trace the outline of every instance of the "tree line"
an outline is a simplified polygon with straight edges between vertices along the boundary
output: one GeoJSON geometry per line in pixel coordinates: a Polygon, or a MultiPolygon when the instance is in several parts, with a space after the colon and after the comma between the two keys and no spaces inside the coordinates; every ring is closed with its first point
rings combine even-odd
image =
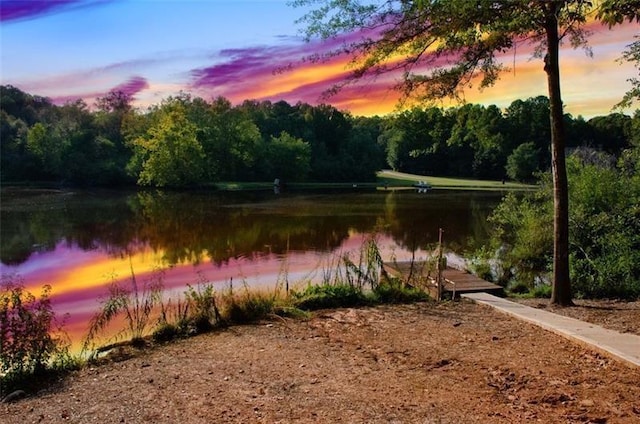
{"type": "MultiPolygon", "coordinates": [[[[210,101],[184,94],[168,98],[144,111],[133,109],[132,98],[121,92],[112,92],[97,100],[93,108],[80,100],[57,106],[46,98],[26,93],[13,86],[1,86],[0,90],[1,150],[1,182],[55,182],[60,184],[101,186],[134,185],[165,187],[198,187],[225,181],[271,181],[277,178],[286,181],[371,181],[378,170],[384,168],[425,175],[532,181],[537,173],[549,168],[549,100],[544,96],[515,101],[503,110],[494,105],[467,104],[456,108],[418,107],[382,117],[357,117],[328,105],[290,104],[284,101],[246,101],[236,107],[222,97],[210,101]]],[[[564,115],[569,148],[590,147],[617,156],[638,138],[638,112],[633,117],[618,113],[588,119],[564,115]]]]}

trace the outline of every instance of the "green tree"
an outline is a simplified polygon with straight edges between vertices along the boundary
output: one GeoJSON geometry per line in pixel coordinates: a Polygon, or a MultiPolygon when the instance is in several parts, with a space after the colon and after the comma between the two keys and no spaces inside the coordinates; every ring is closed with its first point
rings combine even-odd
{"type": "Polygon", "coordinates": [[[433,107],[425,109],[415,107],[397,114],[388,119],[381,137],[387,152],[387,163],[395,170],[405,172],[429,175],[446,175],[451,166],[456,166],[448,159],[455,160],[456,164],[463,163],[469,167],[472,159],[470,148],[465,156],[463,149],[456,149],[455,154],[452,147],[446,152],[446,142],[450,137],[452,122],[452,117],[443,113],[441,109],[433,107]]]}
{"type": "Polygon", "coordinates": [[[349,172],[342,165],[341,157],[345,153],[345,149],[351,130],[351,123],[347,115],[329,105],[321,105],[313,107],[309,105],[305,105],[300,108],[304,118],[304,123],[309,131],[309,136],[302,138],[309,142],[312,148],[312,178],[316,180],[324,180],[343,181],[348,178],[349,172]]]}
{"type": "Polygon", "coordinates": [[[37,170],[33,156],[27,147],[27,136],[29,128],[23,120],[10,115],[3,110],[0,110],[0,181],[14,181],[32,178],[36,175],[37,170]]]}
{"type": "MultiPolygon", "coordinates": [[[[585,45],[586,41],[584,26],[589,15],[594,9],[593,3],[586,0],[518,0],[506,1],[484,0],[433,0],[366,2],[355,0],[328,0],[320,2],[321,6],[308,12],[300,21],[306,24],[308,38],[319,36],[326,38],[361,30],[362,38],[347,42],[335,53],[347,53],[354,57],[354,70],[350,77],[333,89],[366,76],[375,76],[390,70],[402,70],[404,78],[401,86],[404,94],[422,102],[444,97],[460,98],[462,90],[478,78],[480,87],[491,86],[505,67],[498,62],[497,54],[510,50],[516,43],[526,39],[536,44],[537,57],[544,57],[544,70],[546,74],[550,106],[552,171],[554,187],[554,247],[552,304],[571,304],[571,291],[568,250],[568,188],[566,172],[565,149],[566,142],[559,70],[559,48],[561,40],[569,40],[573,46],[585,45]]],[[[625,1],[611,0],[613,9],[625,16],[637,16],[637,9],[624,10],[625,1]]],[[[292,4],[307,6],[318,3],[314,0],[296,0],[292,4]]]]}
{"type": "Polygon", "coordinates": [[[549,116],[550,111],[549,100],[547,96],[538,96],[532,98],[515,100],[505,109],[505,116],[507,131],[506,139],[511,143],[511,150],[524,143],[533,142],[536,148],[542,153],[539,157],[537,168],[541,170],[545,170],[550,167],[550,154],[549,141],[551,137],[551,128],[549,116]]]}
{"type": "Polygon", "coordinates": [[[293,137],[285,132],[278,137],[272,137],[270,142],[266,145],[266,153],[264,161],[268,163],[268,169],[271,175],[275,178],[279,178],[285,181],[305,181],[309,176],[311,169],[310,165],[311,159],[311,148],[309,144],[298,138],[293,137]]]}
{"type": "Polygon", "coordinates": [[[536,171],[538,170],[537,165],[539,161],[538,157],[540,153],[533,142],[524,143],[517,147],[507,159],[506,171],[509,178],[523,182],[531,181],[536,171]]]}
{"type": "Polygon", "coordinates": [[[37,180],[46,176],[41,161],[27,146],[27,136],[29,128],[41,121],[44,117],[49,115],[54,106],[45,98],[28,94],[11,85],[1,85],[0,90],[0,174],[3,181],[37,180]]]}
{"type": "Polygon", "coordinates": [[[50,124],[52,133],[65,147],[61,172],[59,177],[64,181],[78,185],[96,185],[108,183],[105,164],[109,163],[115,152],[111,142],[98,136],[96,131],[94,115],[89,109],[86,103],[80,99],[55,108],[55,117],[50,124]]]}
{"type": "Polygon", "coordinates": [[[96,100],[97,109],[94,115],[95,121],[97,143],[104,148],[108,146],[112,149],[108,157],[103,158],[101,162],[101,175],[104,183],[113,184],[121,184],[129,182],[125,169],[131,158],[131,150],[126,143],[126,132],[123,127],[134,119],[134,111],[131,104],[133,100],[132,96],[117,89],[96,100]]]}
{"type": "Polygon", "coordinates": [[[385,167],[385,155],[383,146],[378,141],[381,133],[382,119],[376,116],[374,117],[361,117],[353,118],[351,124],[351,129],[347,143],[343,150],[342,161],[342,166],[346,169],[350,170],[349,175],[351,180],[362,181],[373,181],[376,177],[376,172],[385,167]]]}
{"type": "Polygon", "coordinates": [[[505,177],[502,172],[506,159],[504,151],[506,143],[504,137],[506,132],[505,121],[500,110],[494,105],[487,107],[479,105],[466,104],[455,111],[456,120],[451,131],[451,136],[446,144],[450,147],[460,151],[451,155],[451,159],[457,162],[454,173],[461,176],[471,176],[477,178],[494,178],[499,179],[505,177]],[[467,160],[459,160],[466,156],[467,160]]]}
{"type": "Polygon", "coordinates": [[[233,108],[229,100],[219,97],[209,104],[200,99],[196,99],[187,106],[193,122],[197,124],[199,139],[206,157],[206,178],[208,182],[237,180],[244,181],[250,180],[255,177],[255,171],[262,140],[259,129],[241,109],[233,108]],[[194,110],[198,113],[198,117],[193,117],[194,110]]]}
{"type": "Polygon", "coordinates": [[[63,170],[63,158],[65,153],[68,149],[69,145],[67,141],[61,139],[42,123],[38,122],[29,129],[27,136],[27,147],[38,159],[43,169],[49,177],[59,178],[63,170]]]}
{"type": "Polygon", "coordinates": [[[587,122],[593,133],[593,140],[594,146],[607,152],[612,154],[619,155],[621,151],[629,147],[629,143],[631,127],[631,117],[618,113],[613,113],[606,116],[599,116],[592,118],[587,122]]]}
{"type": "Polygon", "coordinates": [[[139,184],[160,187],[182,187],[190,185],[199,184],[202,180],[204,161],[205,157],[203,149],[196,136],[197,128],[195,124],[188,120],[184,106],[179,101],[169,100],[154,112],[153,123],[144,134],[133,141],[136,151],[134,161],[138,161],[140,168],[138,179],[139,184]]]}

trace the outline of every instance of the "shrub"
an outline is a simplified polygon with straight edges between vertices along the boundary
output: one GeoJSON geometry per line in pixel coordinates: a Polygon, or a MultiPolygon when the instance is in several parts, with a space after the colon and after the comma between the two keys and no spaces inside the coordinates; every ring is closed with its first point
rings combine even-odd
{"type": "Polygon", "coordinates": [[[364,294],[361,289],[350,284],[338,284],[309,285],[303,292],[291,292],[292,299],[295,306],[304,310],[311,310],[340,307],[362,306],[371,302],[364,294]]]}
{"type": "Polygon", "coordinates": [[[408,303],[428,300],[429,298],[428,294],[417,288],[405,285],[396,280],[390,280],[388,281],[377,285],[373,292],[373,296],[376,301],[380,303],[408,303]]]}
{"type": "MultiPolygon", "coordinates": [[[[637,299],[640,294],[640,196],[640,175],[634,173],[633,169],[617,169],[600,162],[592,163],[574,155],[568,159],[570,244],[569,251],[572,291],[575,297],[637,299]]],[[[536,281],[547,281],[551,270],[553,246],[552,231],[552,188],[548,174],[542,179],[542,189],[538,192],[518,198],[514,195],[507,196],[489,218],[493,226],[491,250],[498,252],[497,259],[504,274],[498,276],[498,280],[513,279],[524,284],[529,291],[536,290],[536,281]]]]}
{"type": "Polygon", "coordinates": [[[170,300],[166,303],[161,303],[161,310],[160,317],[152,335],[153,340],[157,342],[166,342],[181,337],[189,336],[189,320],[188,316],[189,310],[189,303],[178,300],[175,304],[170,300]]]}
{"type": "Polygon", "coordinates": [[[551,285],[547,284],[538,284],[533,290],[531,293],[534,298],[550,298],[551,296],[551,285]]]}
{"type": "Polygon", "coordinates": [[[224,307],[223,318],[233,323],[244,324],[261,320],[274,313],[275,303],[275,295],[249,290],[246,286],[243,295],[235,295],[231,293],[224,297],[224,307]]]}
{"type": "Polygon", "coordinates": [[[215,289],[211,283],[198,284],[196,289],[189,285],[188,289],[185,293],[187,304],[191,312],[188,316],[187,320],[197,333],[205,332],[210,330],[222,322],[222,318],[218,307],[216,301],[215,289]]]}
{"type": "Polygon", "coordinates": [[[0,374],[1,378],[0,393],[4,394],[15,389],[19,386],[28,385],[49,373],[70,368],[77,365],[68,352],[69,343],[63,336],[62,325],[57,322],[50,300],[51,286],[45,285],[38,299],[25,289],[21,282],[16,282],[13,277],[3,277],[0,292],[0,374]]]}

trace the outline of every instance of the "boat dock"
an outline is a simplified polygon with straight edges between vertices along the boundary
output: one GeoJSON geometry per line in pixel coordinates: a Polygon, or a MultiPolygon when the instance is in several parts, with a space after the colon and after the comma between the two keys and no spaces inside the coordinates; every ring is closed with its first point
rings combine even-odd
{"type": "MultiPolygon", "coordinates": [[[[484,292],[499,296],[504,296],[503,287],[487,281],[467,272],[450,267],[446,267],[442,272],[442,293],[443,297],[456,298],[465,293],[473,293],[484,292]]],[[[423,262],[388,262],[383,264],[384,271],[389,275],[400,279],[408,284],[423,289],[433,298],[438,298],[437,275],[437,271],[430,269],[427,263],[423,262]]]]}

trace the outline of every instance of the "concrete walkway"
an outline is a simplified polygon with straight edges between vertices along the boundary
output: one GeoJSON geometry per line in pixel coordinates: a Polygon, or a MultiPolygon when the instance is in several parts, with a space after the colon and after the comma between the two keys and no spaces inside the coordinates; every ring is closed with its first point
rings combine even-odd
{"type": "Polygon", "coordinates": [[[628,333],[622,333],[604,328],[600,326],[517,303],[485,293],[468,293],[461,296],[479,303],[488,305],[500,311],[536,325],[558,334],[587,345],[616,358],[621,359],[629,364],[640,367],[640,336],[628,333]]]}

